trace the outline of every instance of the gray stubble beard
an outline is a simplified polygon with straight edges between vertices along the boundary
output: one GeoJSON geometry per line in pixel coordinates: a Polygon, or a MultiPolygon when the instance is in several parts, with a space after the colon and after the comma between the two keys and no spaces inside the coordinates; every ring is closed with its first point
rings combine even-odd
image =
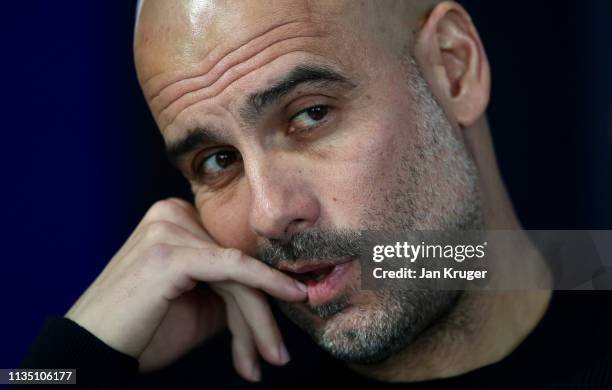
{"type": "MultiPolygon", "coordinates": [[[[385,199],[391,203],[389,209],[370,211],[364,215],[362,226],[372,230],[400,231],[405,230],[482,230],[481,203],[476,168],[465,147],[453,132],[452,125],[426,83],[417,65],[413,61],[409,86],[415,101],[416,130],[423,139],[422,145],[417,145],[418,165],[409,156],[403,155],[396,174],[396,191],[385,199]],[[436,187],[425,188],[420,194],[410,193],[405,190],[423,188],[426,177],[442,161],[442,165],[436,172],[445,174],[443,182],[436,182],[436,187]],[[444,199],[444,195],[458,193],[465,195],[452,199],[444,199]]],[[[352,287],[333,300],[322,305],[301,307],[279,302],[281,310],[312,337],[322,348],[338,359],[353,364],[374,364],[385,360],[409,346],[422,333],[452,311],[461,297],[462,291],[445,291],[429,289],[383,290],[375,291],[375,302],[366,306],[353,306],[350,297],[359,292],[358,287],[352,287]],[[340,322],[333,318],[352,305],[353,313],[349,316],[344,316],[340,322]],[[326,322],[323,326],[317,326],[313,315],[326,322]]]]}

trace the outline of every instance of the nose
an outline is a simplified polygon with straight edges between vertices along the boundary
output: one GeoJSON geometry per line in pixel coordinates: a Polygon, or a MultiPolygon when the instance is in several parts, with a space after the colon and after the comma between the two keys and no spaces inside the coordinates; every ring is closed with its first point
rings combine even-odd
{"type": "Polygon", "coordinates": [[[266,158],[265,161],[260,161],[246,170],[247,179],[250,187],[251,199],[251,206],[249,216],[249,222],[253,231],[260,236],[272,239],[284,240],[296,233],[309,228],[315,225],[320,215],[320,206],[308,177],[306,177],[298,167],[292,167],[286,160],[282,162],[271,158],[266,158]]]}

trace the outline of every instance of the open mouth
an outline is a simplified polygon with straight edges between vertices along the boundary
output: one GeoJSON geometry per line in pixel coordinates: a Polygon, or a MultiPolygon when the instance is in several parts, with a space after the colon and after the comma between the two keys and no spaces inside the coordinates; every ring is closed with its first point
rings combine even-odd
{"type": "Polygon", "coordinates": [[[285,263],[280,265],[279,269],[291,277],[300,281],[308,287],[308,300],[310,304],[317,305],[327,302],[332,299],[343,291],[351,279],[351,277],[354,273],[352,270],[356,259],[351,257],[339,259],[320,261],[316,264],[310,263],[303,264],[293,263],[289,264],[285,263]]]}
{"type": "Polygon", "coordinates": [[[319,265],[318,268],[313,269],[299,272],[285,271],[284,272],[293,278],[298,280],[307,285],[312,285],[316,284],[324,279],[333,272],[336,265],[319,265]]]}
{"type": "Polygon", "coordinates": [[[354,266],[356,259],[348,256],[347,258],[319,261],[315,264],[311,263],[301,264],[294,263],[290,264],[283,264],[278,268],[291,277],[300,281],[308,287],[308,302],[312,305],[319,305],[328,302],[338,295],[343,291],[354,276],[354,266]]]}

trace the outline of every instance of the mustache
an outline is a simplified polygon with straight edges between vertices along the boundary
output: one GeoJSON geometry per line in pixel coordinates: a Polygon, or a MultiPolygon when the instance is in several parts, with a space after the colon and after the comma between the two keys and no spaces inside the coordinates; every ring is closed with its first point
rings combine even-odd
{"type": "Polygon", "coordinates": [[[277,268],[281,262],[313,261],[325,259],[332,259],[346,257],[357,257],[360,251],[361,233],[358,231],[347,229],[337,229],[335,230],[309,230],[297,233],[287,240],[276,240],[272,239],[257,247],[257,256],[261,261],[270,266],[277,268]]]}

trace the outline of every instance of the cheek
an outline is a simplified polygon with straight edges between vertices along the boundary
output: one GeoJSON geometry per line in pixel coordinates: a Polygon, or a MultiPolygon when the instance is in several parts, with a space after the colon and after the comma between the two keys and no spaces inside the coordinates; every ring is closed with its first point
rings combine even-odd
{"type": "Polygon", "coordinates": [[[393,183],[392,169],[397,163],[397,139],[391,125],[380,124],[364,127],[364,131],[356,131],[353,127],[353,134],[349,137],[342,144],[335,147],[333,152],[328,154],[329,158],[321,161],[322,165],[316,171],[329,173],[319,180],[320,192],[325,194],[323,204],[335,227],[345,226],[356,227],[360,226],[364,211],[372,207],[380,207],[381,194],[391,187],[393,183]]]}
{"type": "Polygon", "coordinates": [[[418,155],[417,145],[421,142],[411,104],[410,95],[389,85],[384,94],[373,94],[366,104],[353,112],[362,113],[345,126],[348,130],[335,149],[338,157],[331,166],[341,167],[329,181],[326,186],[335,190],[331,200],[331,213],[339,213],[335,220],[349,226],[362,226],[368,211],[373,209],[380,210],[390,206],[389,202],[398,191],[417,191],[417,188],[410,188],[410,169],[416,162],[418,155]]]}
{"type": "Polygon", "coordinates": [[[206,195],[200,192],[196,192],[195,203],[201,218],[204,227],[213,240],[222,247],[236,248],[251,256],[255,255],[256,245],[256,238],[252,231],[248,225],[248,191],[245,191],[244,185],[241,183],[231,190],[218,196],[212,197],[206,195]]]}

